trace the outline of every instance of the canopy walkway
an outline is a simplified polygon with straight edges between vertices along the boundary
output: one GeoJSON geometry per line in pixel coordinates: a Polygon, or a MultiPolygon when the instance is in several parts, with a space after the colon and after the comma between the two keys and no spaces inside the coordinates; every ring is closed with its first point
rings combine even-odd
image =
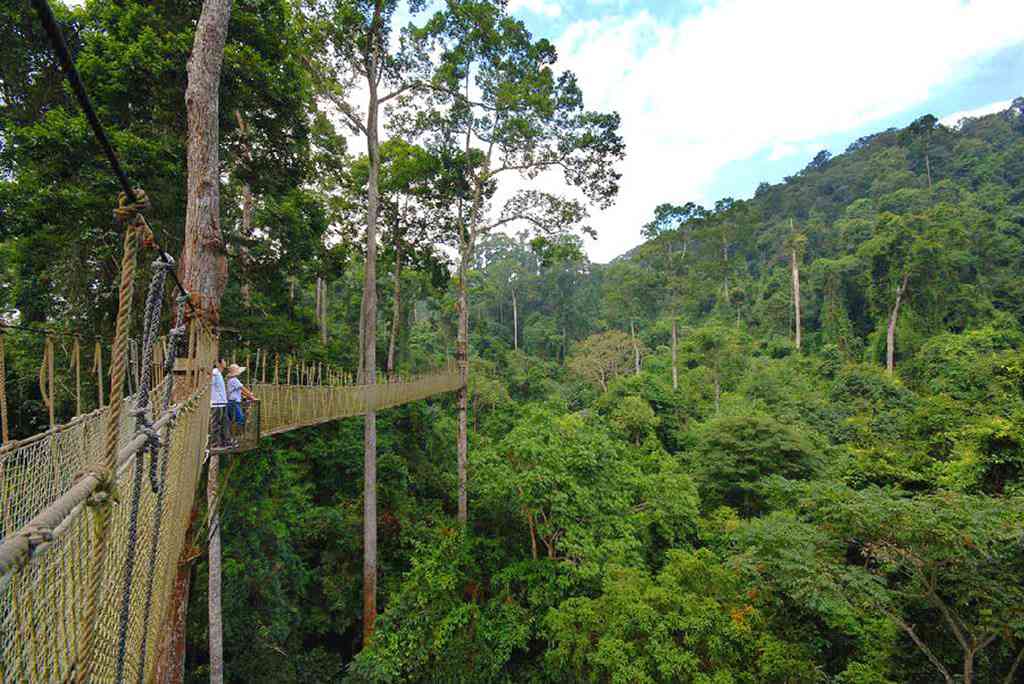
{"type": "Polygon", "coordinates": [[[190,547],[194,503],[205,459],[209,454],[245,450],[267,436],[392,407],[463,387],[465,372],[450,364],[436,371],[407,378],[376,378],[361,383],[322,364],[279,367],[279,354],[269,374],[268,352],[257,353],[260,380],[251,387],[258,398],[238,442],[211,441],[211,375],[219,351],[209,312],[195,309],[195,293],[188,293],[176,275],[174,261],[161,247],[143,214],[149,205],[145,193],[131,186],[93,109],[47,0],[32,0],[70,87],[123,191],[113,214],[124,229],[117,318],[110,350],[109,394],[103,399],[102,349],[97,342],[98,409],[82,414],[80,347],[76,336],[71,359],[77,393],[74,418],[60,425],[55,418],[54,348],[48,336],[38,377],[42,399],[49,412],[49,430],[13,442],[9,437],[4,350],[4,320],[0,320],[0,551],[0,683],[103,682],[149,682],[155,680],[172,615],[172,594],[182,550],[190,547]],[[147,247],[156,251],[137,342],[129,339],[138,253],[147,247]],[[177,289],[177,308],[166,336],[159,335],[168,278],[177,289]]]}
{"type": "MultiPolygon", "coordinates": [[[[0,512],[4,538],[0,548],[0,682],[76,682],[88,669],[91,681],[152,681],[180,549],[184,544],[209,438],[210,414],[210,373],[216,354],[216,339],[204,332],[196,335],[182,372],[162,374],[157,368],[147,404],[157,405],[156,398],[168,394],[173,400],[153,417],[150,428],[137,426],[139,394],[123,400],[116,427],[117,457],[113,475],[102,470],[108,423],[114,413],[108,405],[40,434],[0,446],[0,512]],[[103,533],[103,516],[110,516],[103,533]]],[[[257,436],[267,436],[387,408],[458,389],[461,383],[459,372],[450,365],[436,372],[374,384],[345,384],[340,375],[329,375],[317,385],[316,372],[302,379],[306,384],[259,382],[251,387],[260,399],[255,429],[257,436]]]]}

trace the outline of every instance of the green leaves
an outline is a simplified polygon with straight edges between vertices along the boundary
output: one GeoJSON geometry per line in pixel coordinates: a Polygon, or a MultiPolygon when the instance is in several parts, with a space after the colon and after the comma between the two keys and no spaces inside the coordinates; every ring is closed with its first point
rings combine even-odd
{"type": "Polygon", "coordinates": [[[725,416],[712,419],[701,428],[697,448],[693,451],[692,464],[696,472],[705,506],[710,509],[722,504],[728,505],[749,516],[765,512],[765,501],[761,492],[761,480],[771,475],[779,475],[792,479],[806,479],[816,471],[821,461],[821,448],[811,437],[792,427],[784,425],[765,415],[752,414],[743,416],[725,416]]]}
{"type": "Polygon", "coordinates": [[[655,578],[639,569],[610,568],[597,598],[571,598],[547,615],[544,625],[551,645],[545,659],[554,676],[575,681],[716,683],[721,682],[817,682],[816,670],[795,645],[781,643],[771,634],[769,623],[737,573],[730,570],[710,551],[691,552],[671,551],[666,566],[655,578]]]}

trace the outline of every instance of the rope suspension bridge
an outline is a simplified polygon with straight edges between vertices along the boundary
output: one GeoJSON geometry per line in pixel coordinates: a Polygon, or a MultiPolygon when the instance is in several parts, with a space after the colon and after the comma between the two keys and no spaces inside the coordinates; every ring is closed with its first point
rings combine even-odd
{"type": "Polygon", "coordinates": [[[54,342],[47,336],[38,381],[49,416],[49,429],[24,439],[10,440],[5,374],[4,325],[0,320],[0,518],[0,682],[153,682],[170,614],[180,550],[186,542],[203,467],[211,448],[237,451],[254,447],[259,438],[380,410],[459,389],[464,383],[462,372],[450,363],[435,371],[406,378],[391,377],[364,382],[322,364],[280,364],[285,355],[257,351],[251,390],[259,397],[238,446],[224,449],[211,442],[211,372],[219,354],[217,333],[193,308],[192,299],[175,276],[175,262],[159,245],[143,214],[149,205],[144,193],[131,187],[95,115],[46,0],[33,0],[70,84],[123,189],[114,216],[125,229],[115,335],[110,350],[109,391],[104,402],[103,348],[96,342],[93,370],[98,374],[99,408],[83,414],[80,343],[76,337],[70,355],[75,375],[75,417],[61,424],[55,420],[54,342]],[[138,253],[148,247],[156,255],[141,317],[141,339],[129,339],[138,253]],[[173,321],[165,335],[160,334],[169,277],[177,292],[173,321]]]}

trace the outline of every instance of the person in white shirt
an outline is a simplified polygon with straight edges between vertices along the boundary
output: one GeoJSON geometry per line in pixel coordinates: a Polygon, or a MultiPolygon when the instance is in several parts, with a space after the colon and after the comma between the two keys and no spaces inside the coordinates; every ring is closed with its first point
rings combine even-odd
{"type": "Polygon", "coordinates": [[[222,359],[212,368],[211,379],[211,414],[213,446],[225,446],[229,440],[227,406],[227,392],[223,372],[226,366],[226,361],[222,359]]]}

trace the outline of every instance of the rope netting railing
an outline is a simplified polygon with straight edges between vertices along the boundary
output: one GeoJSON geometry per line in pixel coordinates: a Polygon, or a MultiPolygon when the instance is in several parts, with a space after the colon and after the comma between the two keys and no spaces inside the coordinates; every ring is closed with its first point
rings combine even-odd
{"type": "MultiPolygon", "coordinates": [[[[16,425],[15,437],[49,426],[47,430],[27,438],[13,440],[6,382],[5,329],[39,334],[23,324],[0,320],[0,552],[0,683],[45,682],[149,682],[154,678],[181,550],[185,543],[206,452],[210,448],[211,374],[218,357],[218,340],[175,273],[173,259],[163,250],[144,216],[149,203],[145,193],[131,186],[89,100],[47,0],[32,0],[67,80],[123,190],[113,214],[124,229],[117,318],[105,374],[103,345],[96,339],[83,390],[82,339],[74,335],[62,349],[53,340],[64,333],[44,330],[38,384],[46,421],[36,411],[16,425]],[[137,255],[144,246],[156,252],[139,338],[130,338],[137,255]],[[179,292],[173,326],[162,343],[158,336],[168,278],[179,292]],[[83,398],[91,383],[94,374],[98,408],[86,414],[83,398]],[[62,407],[69,413],[72,405],[75,417],[64,423],[62,407]],[[185,308],[192,314],[186,326],[185,308]]],[[[273,434],[382,409],[458,389],[463,380],[454,367],[405,379],[391,378],[374,385],[352,383],[352,377],[323,364],[274,357],[272,376],[269,353],[257,350],[252,378],[263,415],[261,434],[273,434]]]]}
{"type": "Polygon", "coordinates": [[[100,409],[6,450],[0,463],[0,486],[4,500],[4,536],[0,559],[0,682],[81,681],[83,670],[91,670],[91,681],[148,681],[156,660],[158,640],[200,475],[207,439],[210,382],[208,370],[214,363],[215,340],[207,333],[194,334],[185,375],[168,375],[148,393],[149,402],[140,402],[138,395],[124,400],[117,431],[116,482],[133,484],[105,492],[103,473],[89,470],[104,451],[110,407],[100,409]],[[93,619],[84,614],[93,573],[92,561],[98,529],[97,510],[103,506],[108,512],[103,568],[93,619]],[[160,411],[144,430],[138,427],[139,412],[130,410],[169,396],[184,397],[160,411]],[[84,652],[86,641],[91,642],[91,658],[84,652]],[[118,505],[109,505],[108,497],[119,499],[118,505]]]}
{"type": "MultiPolygon", "coordinates": [[[[15,532],[68,489],[76,477],[89,463],[92,455],[101,452],[105,441],[108,412],[105,408],[100,408],[24,440],[9,443],[0,449],[0,526],[4,537],[15,532]]],[[[134,422],[129,413],[134,398],[124,399],[118,432],[118,447],[123,449],[133,434],[134,422]]],[[[169,377],[164,379],[154,392],[161,393],[165,383],[170,382],[169,377]]]]}
{"type": "MultiPolygon", "coordinates": [[[[139,191],[140,203],[121,199],[114,214],[125,227],[118,310],[111,356],[109,404],[58,426],[54,417],[53,346],[47,339],[39,376],[40,391],[49,410],[50,429],[39,435],[4,445],[0,452],[0,508],[4,533],[0,552],[0,682],[107,681],[149,681],[158,649],[150,643],[159,636],[184,537],[206,447],[211,369],[216,355],[216,340],[199,318],[185,326],[186,296],[179,297],[175,321],[164,345],[158,344],[166,282],[175,265],[165,254],[156,262],[142,313],[142,334],[137,344],[129,338],[137,254],[151,235],[144,217],[145,195],[139,191]],[[178,355],[187,349],[184,373],[173,374],[178,355]],[[128,399],[123,396],[126,383],[133,388],[128,399]]],[[[78,389],[79,346],[73,346],[78,389]]]]}
{"type": "MultiPolygon", "coordinates": [[[[81,479],[33,521],[42,538],[25,541],[38,543],[29,556],[28,548],[0,581],[0,678],[4,683],[77,681],[87,665],[93,681],[150,681],[155,663],[161,630],[177,568],[178,554],[184,542],[193,500],[198,484],[205,445],[209,406],[208,382],[175,406],[153,425],[163,433],[169,448],[158,450],[158,491],[143,485],[137,502],[128,503],[128,487],[122,487],[120,504],[112,507],[106,542],[106,559],[94,621],[84,617],[90,580],[90,560],[95,544],[95,493],[101,481],[93,475],[81,479]],[[83,651],[88,632],[93,645],[91,660],[83,651]],[[136,561],[130,567],[123,561],[133,554],[136,561]],[[122,629],[122,614],[129,617],[122,629]]],[[[149,471],[140,443],[146,441],[144,436],[121,448],[117,480],[132,483],[149,471]]]]}
{"type": "Polygon", "coordinates": [[[386,380],[377,384],[291,385],[287,384],[257,383],[251,388],[260,399],[260,434],[266,436],[348,417],[361,415],[370,410],[376,411],[427,398],[431,396],[457,390],[461,384],[461,376],[455,366],[450,364],[441,370],[400,379],[386,380]]]}

